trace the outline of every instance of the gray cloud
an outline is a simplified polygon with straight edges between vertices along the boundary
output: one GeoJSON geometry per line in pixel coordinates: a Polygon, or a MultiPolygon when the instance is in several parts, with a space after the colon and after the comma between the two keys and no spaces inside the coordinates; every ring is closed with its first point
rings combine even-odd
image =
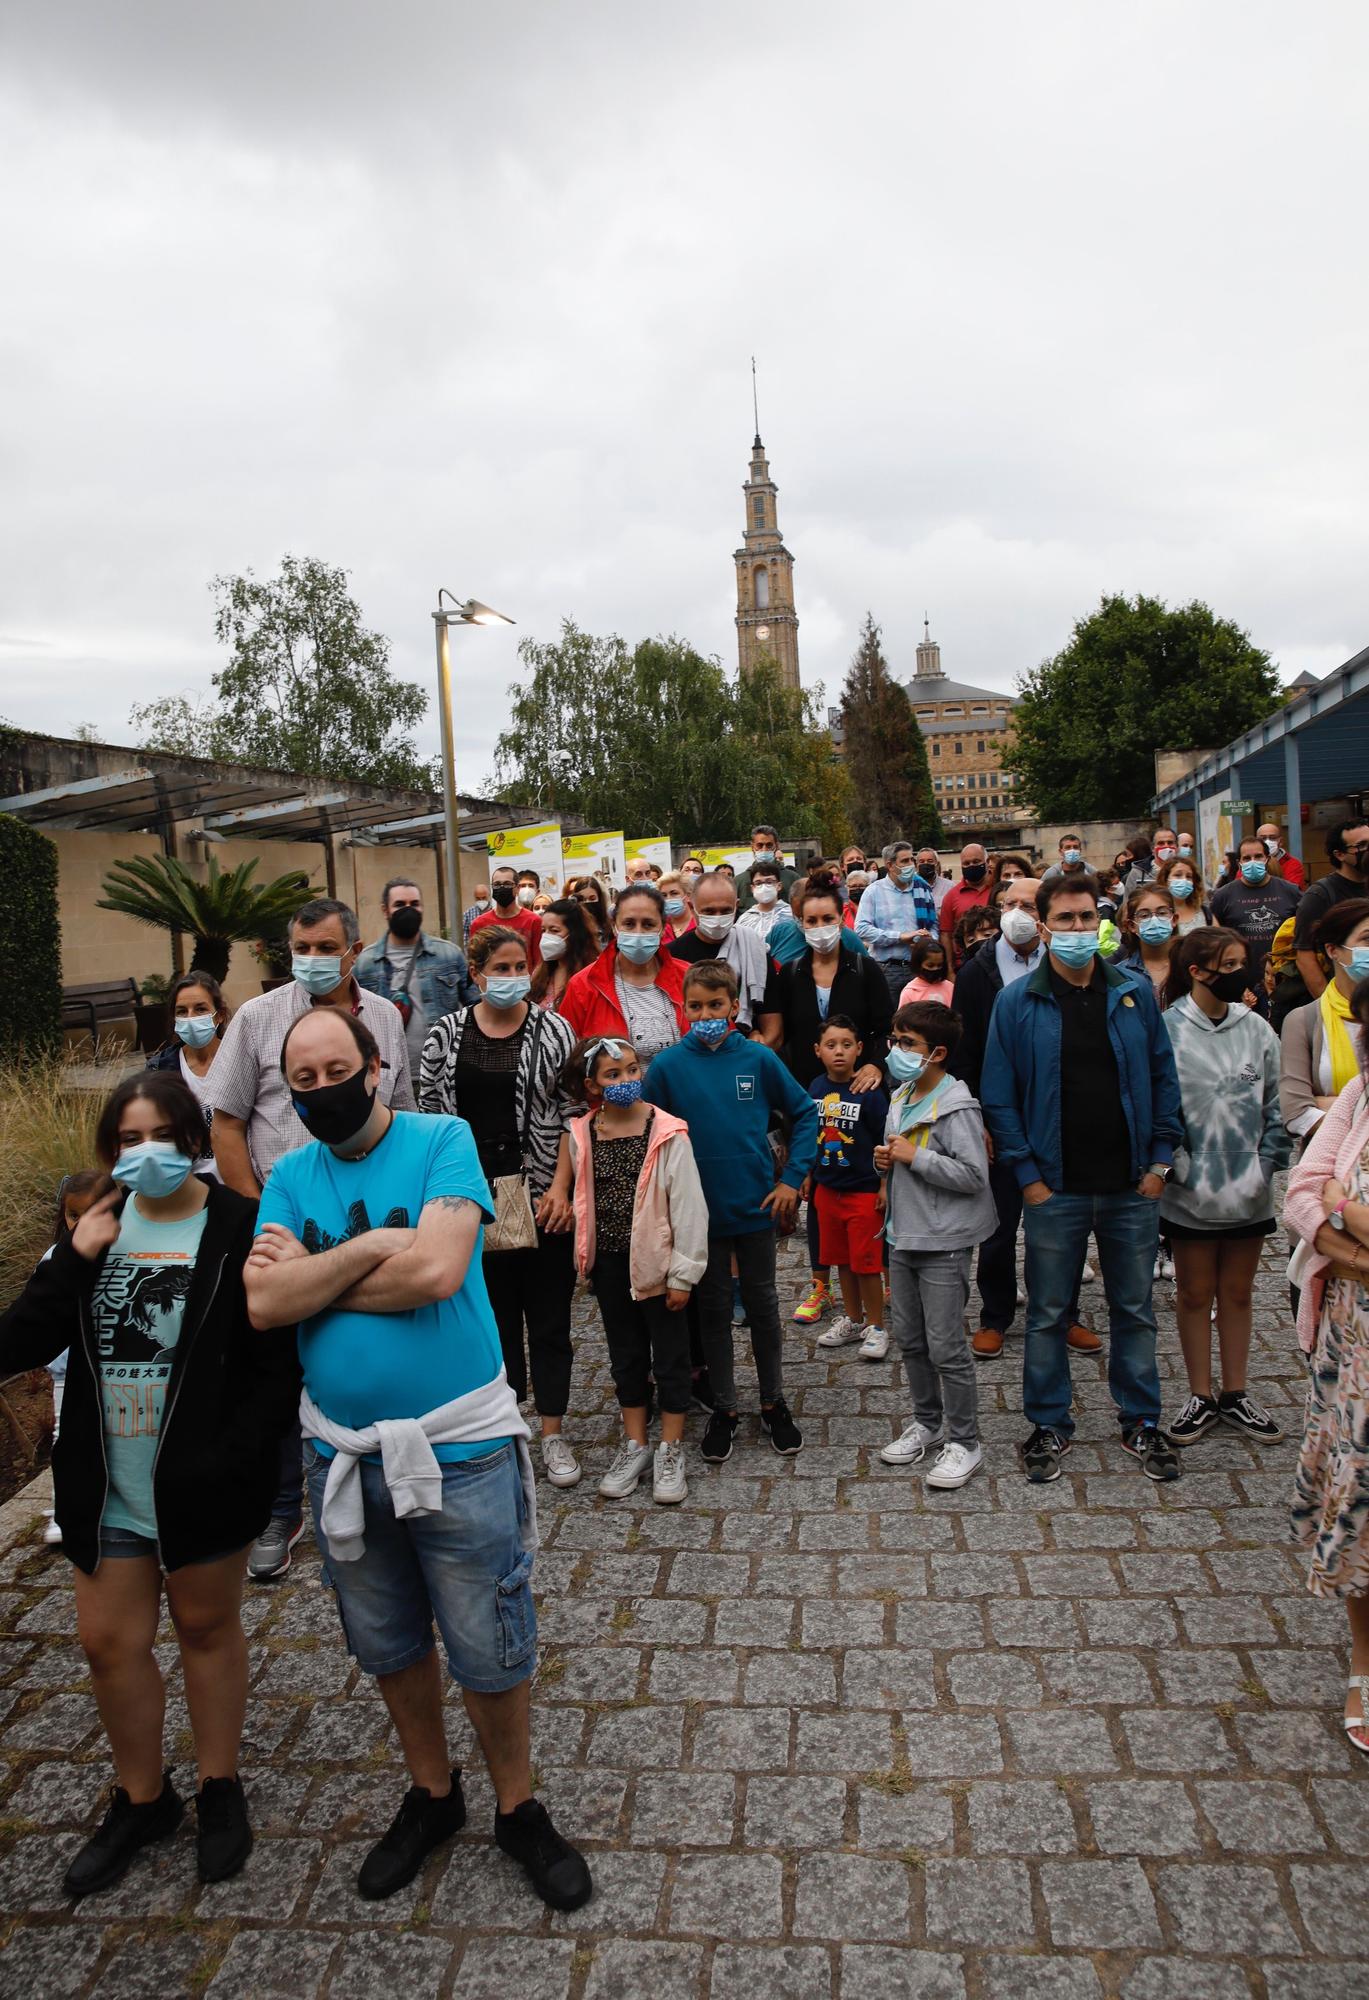
{"type": "Polygon", "coordinates": [[[484,778],[520,635],[550,636],[564,615],[594,630],[679,632],[733,660],[732,573],[750,434],[748,354],[761,356],[761,415],[796,571],[805,679],[836,689],[868,606],[904,671],[927,608],[951,671],[1002,686],[1053,648],[1104,589],[1205,596],[1296,670],[1324,671],[1363,642],[1365,269],[1353,251],[1367,147],[1358,102],[1369,19],[1347,0],[1295,16],[1262,0],[1118,10],[1081,4],[829,7],[802,0],[748,9],[247,5],[216,13],[161,4],[10,10],[0,69],[0,248],[11,306],[0,329],[0,527],[5,645],[0,712],[54,730],[89,718],[118,740],[132,700],[205,687],[215,663],[207,579],[296,550],[346,565],[369,622],[391,635],[402,672],[431,679],[430,607],[440,582],[507,609],[518,630],[458,635],[462,784],[484,778]]]}

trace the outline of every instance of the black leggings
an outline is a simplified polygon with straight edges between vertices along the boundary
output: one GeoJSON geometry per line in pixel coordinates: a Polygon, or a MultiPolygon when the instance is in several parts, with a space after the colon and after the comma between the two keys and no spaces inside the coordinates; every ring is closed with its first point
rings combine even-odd
{"type": "Polygon", "coordinates": [[[568,1406],[573,1356],[569,1321],[575,1281],[572,1236],[568,1233],[549,1233],[539,1229],[536,1249],[483,1254],[482,1269],[498,1329],[507,1377],[520,1401],[527,1397],[529,1360],[535,1406],[542,1416],[563,1418],[568,1406]],[[527,1329],[527,1355],[524,1348],[524,1321],[527,1329]]]}
{"type": "Polygon", "coordinates": [[[690,1409],[692,1391],[689,1330],[685,1312],[670,1312],[662,1295],[636,1300],[631,1295],[628,1252],[599,1251],[590,1278],[601,1313],[618,1404],[623,1408],[641,1408],[647,1406],[649,1379],[654,1377],[661,1412],[682,1415],[690,1409]]]}

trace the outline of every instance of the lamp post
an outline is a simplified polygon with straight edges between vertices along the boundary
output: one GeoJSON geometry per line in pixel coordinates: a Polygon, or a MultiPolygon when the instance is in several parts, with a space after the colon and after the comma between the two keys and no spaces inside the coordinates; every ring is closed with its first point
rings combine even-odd
{"type": "Polygon", "coordinates": [[[461,896],[459,884],[458,812],[451,689],[449,630],[452,625],[513,625],[512,620],[473,598],[459,603],[450,591],[439,589],[437,609],[433,613],[436,636],[440,728],[442,745],[446,890],[448,930],[454,941],[461,914],[461,896]],[[445,608],[443,598],[451,600],[445,608]]]}

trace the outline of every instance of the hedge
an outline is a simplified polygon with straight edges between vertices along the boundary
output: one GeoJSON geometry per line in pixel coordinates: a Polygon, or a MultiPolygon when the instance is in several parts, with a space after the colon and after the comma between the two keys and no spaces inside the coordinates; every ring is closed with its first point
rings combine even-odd
{"type": "Polygon", "coordinates": [[[61,1043],[61,938],[57,896],[58,858],[54,843],[16,817],[0,813],[0,937],[4,942],[0,957],[0,1061],[56,1054],[61,1043]]]}

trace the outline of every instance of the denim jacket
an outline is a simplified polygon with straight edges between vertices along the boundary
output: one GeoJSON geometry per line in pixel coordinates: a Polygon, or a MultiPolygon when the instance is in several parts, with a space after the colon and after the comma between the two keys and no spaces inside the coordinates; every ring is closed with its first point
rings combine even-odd
{"type": "MultiPolygon", "coordinates": [[[[430,1027],[460,1006],[474,1005],[482,996],[469,971],[465,953],[456,945],[422,931],[416,941],[417,953],[411,983],[430,1027]]],[[[387,953],[388,931],[362,953],[354,971],[359,985],[383,998],[390,998],[395,976],[387,953]]]]}
{"type": "MultiPolygon", "coordinates": [[[[1040,1179],[1057,1190],[1064,1179],[1060,1122],[1061,1014],[1050,985],[1048,955],[1030,975],[999,993],[994,1003],[982,1069],[980,1099],[999,1162],[1011,1168],[1021,1187],[1040,1179]]],[[[1107,988],[1107,1028],[1117,1065],[1120,1095],[1131,1140],[1131,1178],[1136,1183],[1149,1166],[1169,1164],[1184,1134],[1178,1079],[1170,1041],[1148,980],[1139,981],[1099,959],[1094,975],[1107,988]]]]}

